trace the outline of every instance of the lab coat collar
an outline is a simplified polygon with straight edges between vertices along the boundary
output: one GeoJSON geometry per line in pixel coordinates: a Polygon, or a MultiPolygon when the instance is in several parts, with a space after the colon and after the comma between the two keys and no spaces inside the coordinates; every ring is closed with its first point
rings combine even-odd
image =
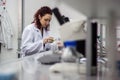
{"type": "MultiPolygon", "coordinates": [[[[35,26],[35,23],[31,24],[34,26],[33,29],[38,32],[42,32],[35,26]]],[[[43,29],[43,36],[41,34],[39,35],[43,37],[44,37],[46,33],[45,29],[43,29]]]]}
{"type": "MultiPolygon", "coordinates": [[[[35,23],[31,24],[35,27],[32,28],[38,32],[39,31],[40,31],[35,25],[35,23]]],[[[42,30],[45,32],[45,29],[42,30]]]]}
{"type": "Polygon", "coordinates": [[[35,27],[32,28],[38,32],[39,30],[35,25],[35,23],[31,24],[35,27]]]}

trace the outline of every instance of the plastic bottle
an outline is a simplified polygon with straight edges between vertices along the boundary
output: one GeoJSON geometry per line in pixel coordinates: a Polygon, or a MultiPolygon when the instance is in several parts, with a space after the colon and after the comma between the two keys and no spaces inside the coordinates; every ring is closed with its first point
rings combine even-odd
{"type": "Polygon", "coordinates": [[[62,60],[66,62],[75,62],[76,60],[76,55],[77,57],[76,52],[77,54],[76,47],[76,41],[68,41],[64,42],[64,44],[65,48],[62,55],[62,60]]]}

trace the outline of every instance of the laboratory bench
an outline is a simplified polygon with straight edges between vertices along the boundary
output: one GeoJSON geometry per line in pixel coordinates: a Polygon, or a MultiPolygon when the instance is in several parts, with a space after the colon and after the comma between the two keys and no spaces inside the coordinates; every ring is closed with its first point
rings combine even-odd
{"type": "MultiPolygon", "coordinates": [[[[80,64],[74,63],[62,62],[57,60],[56,63],[49,64],[49,63],[46,64],[42,63],[41,65],[41,62],[37,61],[39,59],[37,58],[41,56],[41,53],[38,53],[30,56],[28,56],[14,60],[4,63],[1,63],[0,66],[0,80],[86,80],[86,63],[84,63],[84,62],[80,64]]],[[[88,79],[90,80],[96,80],[96,78],[99,78],[95,76],[93,76],[88,79]]]]}

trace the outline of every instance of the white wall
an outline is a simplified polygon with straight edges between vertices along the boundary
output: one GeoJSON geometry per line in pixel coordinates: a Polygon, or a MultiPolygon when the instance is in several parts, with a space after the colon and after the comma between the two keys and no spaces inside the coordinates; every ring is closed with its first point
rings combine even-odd
{"type": "Polygon", "coordinates": [[[84,14],[88,17],[92,17],[90,16],[96,13],[97,13],[97,15],[93,15],[101,18],[102,18],[106,17],[104,18],[108,17],[109,10],[113,9],[114,10],[117,12],[117,16],[118,14],[120,18],[120,9],[119,11],[120,4],[120,0],[115,0],[117,1],[111,0],[68,0],[70,1],[66,0],[63,0],[65,3],[71,6],[75,9],[82,12],[84,14]]]}

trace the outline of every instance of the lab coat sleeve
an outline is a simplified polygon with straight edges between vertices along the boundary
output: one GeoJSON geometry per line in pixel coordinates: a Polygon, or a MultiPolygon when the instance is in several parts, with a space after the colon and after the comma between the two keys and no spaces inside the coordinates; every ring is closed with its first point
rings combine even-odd
{"type": "Polygon", "coordinates": [[[42,51],[43,51],[44,47],[43,46],[43,40],[38,41],[34,42],[33,39],[34,39],[33,32],[29,29],[25,29],[22,36],[22,45],[21,49],[22,53],[24,56],[33,54],[38,53],[42,51]]]}

